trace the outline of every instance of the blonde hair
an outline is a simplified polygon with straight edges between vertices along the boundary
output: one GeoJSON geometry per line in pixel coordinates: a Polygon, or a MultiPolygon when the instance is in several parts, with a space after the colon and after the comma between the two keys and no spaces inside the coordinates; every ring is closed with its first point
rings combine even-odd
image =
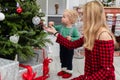
{"type": "Polygon", "coordinates": [[[84,47],[90,50],[92,50],[93,46],[94,46],[94,42],[100,29],[102,28],[106,28],[113,37],[114,41],[115,39],[112,33],[111,34],[111,30],[110,32],[108,26],[106,23],[106,19],[104,10],[103,6],[100,2],[96,1],[92,1],[87,3],[83,6],[83,14],[84,12],[83,17],[84,17],[83,22],[84,22],[83,27],[84,25],[83,30],[83,34],[85,39],[84,40],[84,47]]]}
{"type": "Polygon", "coordinates": [[[63,12],[66,13],[68,17],[72,24],[73,24],[77,21],[78,17],[78,14],[76,10],[73,10],[67,9],[63,12]]]}

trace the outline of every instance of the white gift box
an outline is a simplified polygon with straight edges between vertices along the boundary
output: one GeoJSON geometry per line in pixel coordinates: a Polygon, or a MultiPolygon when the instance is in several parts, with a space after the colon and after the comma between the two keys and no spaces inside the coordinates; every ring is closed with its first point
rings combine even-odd
{"type": "Polygon", "coordinates": [[[45,48],[43,53],[43,49],[34,49],[35,56],[36,60],[36,62],[41,63],[43,63],[44,58],[48,57],[47,50],[45,50],[45,48]]]}
{"type": "Polygon", "coordinates": [[[18,63],[19,65],[19,62],[5,59],[1,58],[0,59],[0,77],[1,79],[0,80],[17,80],[18,76],[19,68],[18,63]]]}
{"type": "MultiPolygon", "coordinates": [[[[19,62],[5,59],[1,58],[0,59],[0,80],[25,80],[23,78],[23,74],[27,72],[27,69],[22,67],[19,67],[19,62]]],[[[24,65],[30,65],[32,69],[32,71],[36,73],[35,79],[36,78],[43,75],[43,69],[42,71],[43,67],[43,64],[41,63],[33,63],[35,64],[31,63],[24,63],[24,65]]]]}
{"type": "MultiPolygon", "coordinates": [[[[25,80],[23,78],[23,74],[27,72],[27,68],[21,67],[20,68],[19,63],[20,62],[11,60],[0,58],[0,80],[25,80]]],[[[43,62],[45,57],[46,59],[47,55],[46,50],[44,50],[46,52],[43,53],[43,50],[38,49],[35,49],[34,54],[35,52],[35,56],[28,61],[20,63],[20,64],[27,65],[31,66],[33,73],[36,73],[35,78],[39,77],[43,75],[43,62]]]]}
{"type": "MultiPolygon", "coordinates": [[[[30,65],[32,67],[33,73],[37,73],[35,77],[36,78],[43,75],[43,64],[44,56],[46,56],[46,54],[43,54],[43,50],[41,49],[34,49],[35,56],[28,61],[20,63],[24,65],[30,65]]],[[[26,68],[20,67],[19,70],[18,75],[18,79],[16,80],[23,80],[22,75],[23,77],[23,74],[27,72],[27,69],[26,68]]]]}
{"type": "Polygon", "coordinates": [[[18,61],[21,63],[31,63],[35,64],[36,62],[41,63],[43,63],[44,57],[47,57],[47,53],[45,52],[43,55],[43,50],[41,49],[34,49],[34,56],[28,59],[29,60],[24,60],[20,58],[19,59],[19,54],[18,57],[18,61]]]}
{"type": "MultiPolygon", "coordinates": [[[[43,65],[42,63],[30,64],[29,62],[28,66],[29,64],[32,68],[32,71],[35,73],[37,73],[35,77],[36,78],[43,75],[43,69],[42,71],[43,65]]],[[[28,69],[21,67],[19,69],[18,75],[18,79],[16,80],[23,80],[23,77],[22,77],[25,72],[26,74],[27,70],[28,69]]]]}

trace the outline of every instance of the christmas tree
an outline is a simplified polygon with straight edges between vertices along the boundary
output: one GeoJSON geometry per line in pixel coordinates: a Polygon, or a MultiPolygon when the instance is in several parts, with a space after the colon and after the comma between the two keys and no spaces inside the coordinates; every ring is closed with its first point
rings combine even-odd
{"type": "Polygon", "coordinates": [[[40,10],[40,5],[39,7],[36,3],[36,0],[0,0],[0,57],[3,57],[9,59],[14,59],[15,55],[18,54],[22,59],[26,60],[31,57],[34,56],[34,52],[33,47],[35,47],[42,48],[46,46],[46,43],[51,43],[51,42],[47,37],[47,33],[43,31],[42,27],[43,25],[43,21],[41,17],[42,17],[46,16],[40,10]]]}

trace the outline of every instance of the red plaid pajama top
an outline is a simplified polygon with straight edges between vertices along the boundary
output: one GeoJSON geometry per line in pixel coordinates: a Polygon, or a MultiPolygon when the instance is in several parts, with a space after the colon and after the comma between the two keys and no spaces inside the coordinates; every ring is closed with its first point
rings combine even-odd
{"type": "MultiPolygon", "coordinates": [[[[95,40],[94,46],[92,51],[85,49],[85,62],[84,75],[79,75],[81,76],[71,79],[74,80],[115,80],[114,68],[113,64],[113,60],[114,46],[114,41],[112,40],[105,41],[103,40],[95,40]]],[[[83,39],[84,39],[83,37],[78,40],[77,40],[73,42],[71,42],[64,38],[59,34],[58,35],[56,42],[60,43],[62,45],[66,46],[68,48],[75,48],[79,47],[83,45],[83,39]]]]}

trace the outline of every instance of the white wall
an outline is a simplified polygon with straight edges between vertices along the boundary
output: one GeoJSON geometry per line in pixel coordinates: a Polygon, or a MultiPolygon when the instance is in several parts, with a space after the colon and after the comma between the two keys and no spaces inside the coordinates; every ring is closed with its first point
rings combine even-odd
{"type": "Polygon", "coordinates": [[[81,6],[85,4],[87,2],[92,1],[94,0],[66,0],[67,2],[67,8],[69,9],[73,9],[74,6],[81,6]]]}
{"type": "Polygon", "coordinates": [[[48,0],[48,14],[51,15],[51,14],[54,15],[55,13],[55,4],[58,3],[59,5],[58,14],[62,14],[64,10],[66,7],[66,0],[48,0]]]}
{"type": "MultiPolygon", "coordinates": [[[[79,6],[79,0],[68,0],[68,7],[69,9],[73,9],[74,6],[79,6]]],[[[83,0],[83,1],[84,1],[85,0],[83,0]]]]}
{"type": "Polygon", "coordinates": [[[73,7],[78,6],[84,5],[87,1],[88,0],[68,0],[68,4],[67,8],[69,9],[73,9],[73,7]]]}

